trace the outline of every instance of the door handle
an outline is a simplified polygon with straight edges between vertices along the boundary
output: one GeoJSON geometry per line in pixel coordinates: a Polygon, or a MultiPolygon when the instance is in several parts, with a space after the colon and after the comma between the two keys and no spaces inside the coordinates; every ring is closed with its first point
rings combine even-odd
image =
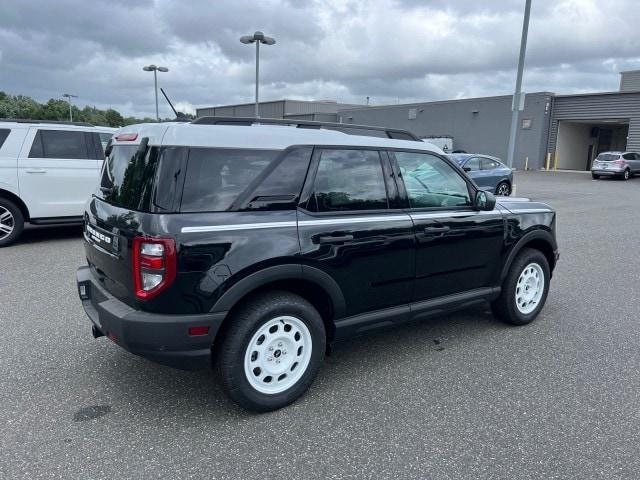
{"type": "Polygon", "coordinates": [[[43,174],[47,172],[45,169],[28,169],[27,168],[26,173],[35,174],[43,174]]]}
{"type": "Polygon", "coordinates": [[[341,243],[350,241],[354,240],[354,236],[349,234],[348,235],[332,236],[331,235],[327,236],[320,236],[318,239],[318,243],[323,244],[328,244],[341,243]]]}
{"type": "Polygon", "coordinates": [[[439,227],[425,227],[424,229],[424,233],[426,234],[430,234],[445,233],[449,231],[451,227],[447,226],[443,226],[439,227]]]}

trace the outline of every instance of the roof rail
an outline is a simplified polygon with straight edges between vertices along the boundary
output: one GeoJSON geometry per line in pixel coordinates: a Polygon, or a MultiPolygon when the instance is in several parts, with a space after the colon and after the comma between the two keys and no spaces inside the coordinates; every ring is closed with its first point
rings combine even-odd
{"type": "Polygon", "coordinates": [[[373,133],[384,133],[385,138],[415,141],[421,141],[419,137],[410,132],[405,130],[375,126],[314,121],[286,119],[244,117],[227,117],[203,116],[195,119],[190,123],[202,125],[230,125],[247,126],[259,124],[279,125],[290,126],[298,128],[315,129],[326,129],[340,131],[348,134],[381,137],[373,133]]]}
{"type": "Polygon", "coordinates": [[[48,120],[38,120],[20,119],[4,118],[0,118],[0,122],[24,123],[35,124],[52,124],[65,125],[86,126],[93,127],[96,125],[86,122],[72,122],[68,121],[48,120]]]}

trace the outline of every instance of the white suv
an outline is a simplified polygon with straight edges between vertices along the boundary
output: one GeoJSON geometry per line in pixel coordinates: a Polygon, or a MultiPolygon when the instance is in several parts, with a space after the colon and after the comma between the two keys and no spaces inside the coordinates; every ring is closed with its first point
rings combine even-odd
{"type": "Polygon", "coordinates": [[[105,127],[96,127],[89,124],[75,123],[35,121],[0,121],[0,248],[12,243],[21,235],[25,221],[34,224],[63,224],[81,222],[83,209],[87,199],[95,189],[104,157],[105,145],[116,129],[105,127]]]}

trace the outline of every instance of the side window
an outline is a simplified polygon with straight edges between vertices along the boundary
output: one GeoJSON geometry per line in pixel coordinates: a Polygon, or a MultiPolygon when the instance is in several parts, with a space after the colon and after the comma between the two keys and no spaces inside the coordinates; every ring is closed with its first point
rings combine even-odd
{"type": "Polygon", "coordinates": [[[49,130],[39,130],[34,140],[29,156],[33,158],[79,159],[91,159],[95,156],[88,152],[85,136],[85,132],[79,131],[49,130]]]}
{"type": "Polygon", "coordinates": [[[457,171],[442,159],[433,155],[425,153],[401,152],[393,152],[401,170],[403,179],[405,184],[411,208],[455,207],[468,206],[472,205],[467,183],[457,171]]]}
{"type": "Polygon", "coordinates": [[[8,136],[11,130],[9,129],[0,129],[0,148],[1,148],[8,136]]]}
{"type": "Polygon", "coordinates": [[[234,210],[236,200],[250,190],[253,183],[269,166],[281,151],[275,150],[231,149],[217,148],[190,148],[182,196],[181,211],[188,212],[223,211],[234,210]]]}
{"type": "Polygon", "coordinates": [[[112,137],[113,135],[110,133],[105,133],[101,132],[99,133],[98,133],[100,141],[103,151],[103,153],[106,148],[106,146],[108,142],[112,137]]]}
{"type": "Polygon", "coordinates": [[[467,171],[477,171],[481,169],[480,164],[480,158],[476,157],[469,159],[464,165],[465,170],[466,169],[470,169],[467,171]]]}
{"type": "Polygon", "coordinates": [[[494,160],[487,158],[481,158],[481,166],[482,170],[491,170],[499,167],[499,163],[494,160]]]}
{"type": "Polygon", "coordinates": [[[627,160],[635,160],[635,154],[631,153],[628,153],[623,155],[623,158],[627,160]]]}
{"type": "Polygon", "coordinates": [[[320,212],[388,209],[388,203],[380,156],[377,151],[365,150],[347,149],[343,150],[322,150],[314,183],[314,192],[309,202],[309,210],[320,212]]]}

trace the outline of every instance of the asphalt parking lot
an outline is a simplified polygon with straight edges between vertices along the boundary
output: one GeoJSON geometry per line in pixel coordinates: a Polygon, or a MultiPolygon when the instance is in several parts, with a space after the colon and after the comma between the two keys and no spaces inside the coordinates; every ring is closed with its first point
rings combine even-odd
{"type": "Polygon", "coordinates": [[[640,255],[636,252],[640,234],[640,179],[592,181],[585,173],[517,173],[517,195],[540,199],[557,208],[561,258],[552,283],[547,305],[536,322],[521,328],[500,324],[483,308],[360,338],[339,347],[328,359],[312,389],[296,404],[274,413],[259,415],[245,413],[225,398],[209,372],[183,372],[160,366],[130,354],[103,338],[94,340],[75,291],[74,274],[83,259],[80,228],[30,229],[18,245],[0,250],[0,475],[2,479],[71,478],[235,478],[239,479],[374,478],[640,478],[640,308],[637,303],[640,280],[640,255]]]}

